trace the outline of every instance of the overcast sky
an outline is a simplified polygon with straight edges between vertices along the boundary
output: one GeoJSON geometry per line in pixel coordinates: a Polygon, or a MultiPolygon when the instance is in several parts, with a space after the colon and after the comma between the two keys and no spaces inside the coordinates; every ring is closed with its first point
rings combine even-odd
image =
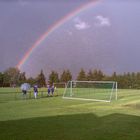
{"type": "MultiPolygon", "coordinates": [[[[34,53],[28,62],[20,69],[30,75],[38,73],[40,69],[47,70],[45,69],[54,70],[61,70],[68,68],[72,71],[78,71],[81,67],[89,69],[92,68],[99,68],[108,73],[115,71],[120,73],[124,72],[133,71],[135,72],[140,71],[140,66],[139,62],[140,56],[139,54],[140,50],[140,2],[137,0],[99,0],[101,1],[94,6],[89,8],[77,15],[51,34],[34,53]]],[[[45,31],[53,24],[85,3],[85,4],[90,0],[73,0],[69,1],[63,0],[35,0],[37,1],[29,0],[1,0],[0,3],[0,72],[10,67],[14,67],[23,57],[28,50],[45,31]]]]}

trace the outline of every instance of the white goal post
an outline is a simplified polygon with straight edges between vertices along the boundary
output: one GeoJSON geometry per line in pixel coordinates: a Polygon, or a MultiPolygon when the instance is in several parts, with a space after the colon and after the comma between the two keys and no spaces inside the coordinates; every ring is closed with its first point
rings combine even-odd
{"type": "Polygon", "coordinates": [[[54,94],[58,96],[58,95],[62,95],[65,89],[66,89],[66,85],[68,85],[64,82],[60,82],[56,83],[53,83],[54,87],[54,94]]]}
{"type": "Polygon", "coordinates": [[[96,101],[111,102],[113,100],[117,100],[117,82],[113,81],[68,81],[68,82],[65,89],[63,96],[64,99],[68,99],[83,100],[96,101]]]}

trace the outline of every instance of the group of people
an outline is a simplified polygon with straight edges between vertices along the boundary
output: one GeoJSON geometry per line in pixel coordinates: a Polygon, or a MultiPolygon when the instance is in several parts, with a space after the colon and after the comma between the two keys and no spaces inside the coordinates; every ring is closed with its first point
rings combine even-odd
{"type": "MultiPolygon", "coordinates": [[[[55,89],[54,84],[50,85],[51,84],[47,84],[47,95],[49,96],[53,96],[54,95],[54,91],[55,89]]],[[[38,86],[36,84],[33,88],[34,92],[34,97],[37,98],[38,92],[38,86]]]]}
{"type": "MultiPolygon", "coordinates": [[[[49,84],[48,82],[47,87],[47,95],[49,96],[53,96],[54,94],[55,89],[54,84],[49,84]]],[[[33,86],[34,96],[35,100],[36,99],[38,94],[38,87],[39,86],[35,85],[33,86]]],[[[23,95],[26,95],[27,91],[24,87],[24,89],[22,88],[23,95]]]]}
{"type": "Polygon", "coordinates": [[[50,85],[51,84],[47,84],[48,94],[49,97],[52,93],[52,97],[54,95],[54,91],[55,87],[54,89],[54,84],[50,85]]]}

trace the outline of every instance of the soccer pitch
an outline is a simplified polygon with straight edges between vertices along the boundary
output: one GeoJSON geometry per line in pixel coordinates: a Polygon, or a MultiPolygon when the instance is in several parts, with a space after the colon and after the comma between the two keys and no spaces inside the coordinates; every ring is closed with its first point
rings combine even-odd
{"type": "Polygon", "coordinates": [[[26,99],[22,98],[22,95],[20,89],[10,88],[0,88],[0,140],[55,140],[94,140],[138,140],[140,137],[140,90],[134,90],[118,89],[118,101],[113,100],[113,101],[109,103],[103,102],[83,101],[77,100],[72,100],[62,99],[62,95],[65,89],[58,89],[57,93],[58,96],[51,97],[47,97],[47,88],[40,91],[38,99],[34,99],[32,94],[26,99]]]}

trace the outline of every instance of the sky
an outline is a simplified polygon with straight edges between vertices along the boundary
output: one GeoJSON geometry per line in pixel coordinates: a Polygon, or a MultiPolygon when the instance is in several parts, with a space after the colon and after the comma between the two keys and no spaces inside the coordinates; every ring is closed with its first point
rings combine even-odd
{"type": "MultiPolygon", "coordinates": [[[[129,72],[139,72],[140,70],[139,60],[140,56],[139,54],[140,50],[140,2],[137,0],[98,0],[95,4],[77,13],[67,20],[56,29],[55,29],[33,50],[31,54],[25,62],[25,63],[20,66],[20,71],[25,71],[28,76],[34,76],[39,73],[42,68],[46,75],[52,70],[55,70],[61,72],[65,69],[70,69],[75,74],[82,68],[87,70],[92,69],[100,69],[109,74],[115,71],[118,73],[129,72]]],[[[17,66],[29,50],[45,32],[46,32],[56,23],[83,5],[86,5],[90,0],[36,0],[0,0],[0,57],[0,71],[3,71],[8,68],[17,66]]]]}

